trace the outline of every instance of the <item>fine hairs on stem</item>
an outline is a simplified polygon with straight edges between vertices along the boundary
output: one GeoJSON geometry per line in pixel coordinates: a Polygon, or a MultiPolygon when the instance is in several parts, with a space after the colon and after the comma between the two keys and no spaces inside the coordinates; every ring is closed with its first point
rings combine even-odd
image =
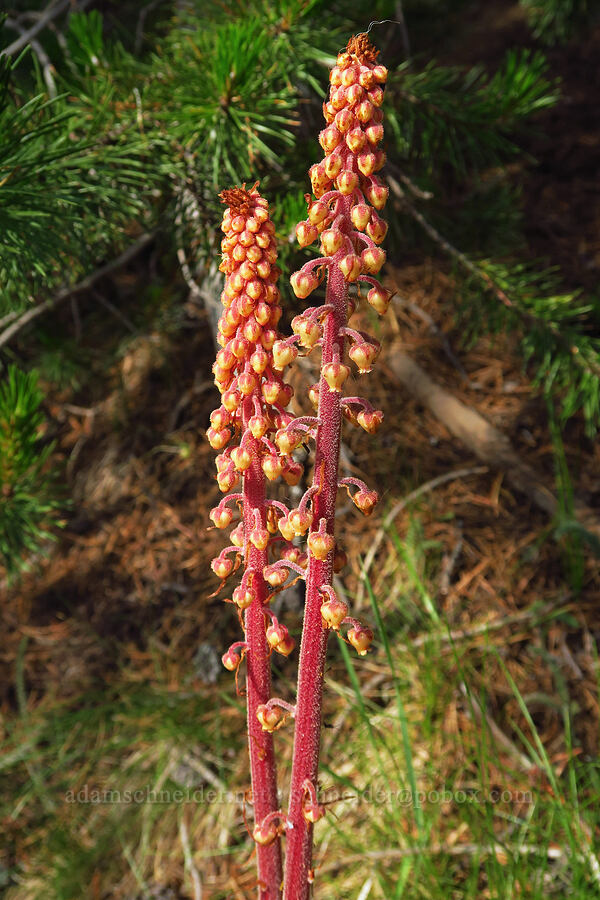
{"type": "Polygon", "coordinates": [[[297,240],[303,248],[319,241],[321,254],[290,277],[295,295],[303,300],[326,280],[325,302],[294,317],[291,336],[284,338],[276,332],[281,314],[273,223],[257,185],[225,190],[221,271],[226,275],[214,373],[222,405],[212,413],[207,436],[217,455],[217,483],[225,496],[209,515],[217,528],[229,528],[238,509],[242,516],[230,532],[230,543],[211,563],[223,586],[234,572],[241,575],[229,601],[237,607],[245,638],[232,644],[223,657],[224,666],[237,675],[244,660],[253,819],[252,834],[257,847],[258,895],[261,900],[308,900],[313,880],[312,855],[314,825],[326,812],[318,797],[318,772],[325,656],[330,630],[340,633],[363,656],[374,638],[370,629],[353,617],[332,587],[333,575],[342,569],[347,557],[335,539],[336,494],[343,487],[364,516],[372,513],[378,495],[357,478],[337,479],[342,418],[374,435],[384,416],[361,397],[342,395],[353,362],[359,376],[370,372],[380,350],[377,340],[347,324],[364,287],[368,304],[384,315],[392,295],[375,279],[386,258],[381,246],[388,228],[380,215],[389,193],[376,174],[384,165],[382,105],[387,74],[366,34],[352,37],[330,74],[330,94],[323,106],[326,125],[318,138],[326,156],[309,170],[314,198],[307,194],[307,218],[296,226],[297,240]],[[270,653],[291,654],[295,642],[270,609],[271,597],[300,577],[307,585],[295,704],[271,696],[270,653]],[[309,353],[318,346],[321,354],[320,379],[308,392],[317,416],[294,417],[286,410],[294,391],[281,374],[302,353],[309,353]],[[297,446],[315,444],[313,482],[293,510],[280,501],[267,499],[266,484],[282,477],[290,486],[299,482],[304,470],[292,455],[297,446]],[[294,748],[287,813],[278,807],[273,733],[294,721],[294,748]],[[285,868],[283,873],[281,839],[286,836],[285,868]],[[306,539],[306,550],[297,547],[297,537],[306,539]]]}

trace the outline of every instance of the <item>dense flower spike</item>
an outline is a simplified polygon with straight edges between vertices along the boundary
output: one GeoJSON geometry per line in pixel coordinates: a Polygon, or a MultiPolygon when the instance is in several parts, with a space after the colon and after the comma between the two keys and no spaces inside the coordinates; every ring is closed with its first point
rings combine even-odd
{"type": "MultiPolygon", "coordinates": [[[[346,640],[363,656],[373,639],[372,631],[349,617],[347,604],[338,598],[332,588],[333,574],[345,563],[345,554],[335,545],[334,524],[342,415],[372,434],[378,429],[383,416],[360,398],[343,398],[343,390],[353,371],[360,375],[370,372],[379,352],[379,343],[366,334],[348,328],[348,318],[354,311],[354,301],[349,299],[349,285],[355,284],[357,300],[363,295],[363,284],[367,285],[366,301],[381,315],[387,310],[391,295],[375,278],[385,262],[385,251],[380,247],[388,228],[379,214],[389,195],[376,174],[384,165],[382,100],[388,71],[376,61],[377,54],[365,34],[352,38],[331,72],[329,97],[323,106],[326,125],[319,138],[326,157],[309,171],[315,200],[307,195],[307,219],[298,225],[296,233],[301,247],[320,240],[320,258],[308,262],[290,278],[293,291],[301,300],[307,297],[327,278],[326,304],[297,315],[291,324],[300,346],[308,350],[320,345],[322,358],[319,384],[310,387],[309,398],[318,411],[313,491],[309,510],[306,503],[279,519],[278,528],[286,540],[309,531],[306,597],[295,712],[296,722],[286,844],[285,900],[308,900],[310,892],[313,826],[325,813],[316,796],[320,737],[323,678],[328,635],[344,624],[351,624],[346,640]],[[356,370],[345,363],[346,351],[356,370]]],[[[368,516],[377,501],[377,493],[351,479],[353,503],[368,516]]],[[[282,450],[294,445],[296,438],[292,431],[277,440],[282,450]]]]}
{"type": "Polygon", "coordinates": [[[233,645],[223,657],[223,665],[236,673],[245,659],[249,747],[255,827],[252,833],[256,842],[261,900],[278,900],[281,896],[282,872],[276,777],[272,736],[273,714],[259,716],[270,700],[270,647],[287,656],[295,644],[283,625],[275,637],[267,633],[267,613],[270,589],[263,576],[276,525],[265,497],[265,478],[274,479],[286,472],[299,477],[294,460],[289,455],[296,439],[274,443],[274,437],[293,418],[282,412],[294,393],[281,377],[281,370],[294,359],[297,349],[280,340],[276,330],[281,314],[279,302],[277,255],[267,201],[260,196],[256,185],[248,191],[244,186],[223,191],[220,196],[226,207],[223,219],[222,262],[219,269],[227,275],[221,298],[225,310],[219,322],[218,341],[220,348],[212,371],[221,396],[221,405],[211,414],[207,437],[212,447],[220,451],[216,461],[218,486],[225,494],[241,481],[241,493],[226,496],[210,514],[215,527],[227,528],[233,520],[233,510],[227,503],[242,503],[242,519],[230,533],[231,545],[211,562],[215,574],[225,581],[243,562],[242,582],[233,590],[232,599],[243,618],[245,641],[233,645]]]}

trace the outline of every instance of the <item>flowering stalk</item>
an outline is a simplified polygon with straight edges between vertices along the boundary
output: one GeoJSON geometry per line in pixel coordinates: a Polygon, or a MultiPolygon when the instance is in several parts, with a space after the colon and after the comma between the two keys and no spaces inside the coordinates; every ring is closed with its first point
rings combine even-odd
{"type": "MultiPolygon", "coordinates": [[[[308,349],[319,343],[323,354],[318,388],[311,388],[311,398],[318,401],[314,479],[310,498],[311,508],[306,599],[297,688],[293,761],[286,836],[285,900],[307,900],[310,891],[313,832],[314,823],[325,813],[318,801],[318,771],[325,658],[329,632],[349,623],[347,639],[361,655],[366,652],[373,636],[369,629],[347,616],[347,606],[336,597],[332,584],[336,555],[334,525],[342,415],[371,433],[377,430],[383,415],[357,396],[344,402],[341,391],[351,369],[343,362],[347,340],[352,342],[348,354],[360,373],[369,371],[380,347],[374,339],[347,327],[354,305],[347,294],[349,283],[369,283],[367,300],[380,314],[386,311],[391,295],[374,278],[383,264],[386,253],[379,248],[388,228],[376,212],[384,207],[389,192],[373,174],[383,166],[385,155],[377,146],[383,136],[381,104],[388,70],[376,63],[377,53],[364,34],[352,38],[330,74],[330,95],[323,108],[327,126],[319,135],[326,157],[310,170],[315,202],[307,194],[308,218],[297,226],[298,243],[306,247],[320,236],[321,257],[308,263],[290,279],[297,297],[306,298],[327,275],[326,303],[294,318],[292,326],[300,344],[308,349]]],[[[345,488],[359,487],[352,500],[368,515],[378,497],[360,483],[346,479],[345,488]]]]}
{"type": "MultiPolygon", "coordinates": [[[[207,436],[212,447],[221,451],[217,459],[217,481],[222,492],[231,491],[242,479],[242,493],[228,494],[209,515],[218,528],[227,528],[233,521],[235,506],[241,504],[243,518],[230,534],[231,544],[212,561],[213,572],[224,581],[238,568],[243,566],[242,579],[231,595],[242,616],[246,640],[235,642],[223,656],[224,666],[237,674],[243,658],[246,663],[247,721],[254,815],[253,837],[256,843],[260,900],[276,900],[281,897],[282,871],[280,839],[283,817],[278,805],[272,731],[280,715],[271,705],[270,654],[273,650],[287,656],[295,645],[284,626],[276,622],[269,610],[270,588],[262,573],[268,568],[270,548],[275,549],[278,510],[266,500],[265,481],[283,474],[289,482],[299,479],[303,471],[287,453],[279,451],[272,439],[280,429],[289,425],[292,417],[285,412],[294,390],[281,379],[281,356],[273,355],[278,336],[276,329],[281,313],[273,226],[269,217],[267,203],[258,193],[256,184],[252,189],[238,188],[223,191],[220,198],[227,206],[223,220],[223,261],[220,268],[227,276],[222,298],[224,311],[219,323],[219,351],[212,371],[221,394],[222,405],[212,413],[207,436]]],[[[291,361],[295,352],[283,355],[291,361]]]]}

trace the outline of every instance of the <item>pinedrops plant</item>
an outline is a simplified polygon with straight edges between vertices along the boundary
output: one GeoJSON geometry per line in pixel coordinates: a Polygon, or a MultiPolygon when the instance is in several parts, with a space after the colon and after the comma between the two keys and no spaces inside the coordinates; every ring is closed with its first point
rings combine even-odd
{"type": "Polygon", "coordinates": [[[325,302],[306,309],[292,320],[293,335],[283,340],[275,332],[280,316],[275,246],[266,203],[255,187],[223,191],[220,198],[228,205],[223,219],[222,266],[227,278],[222,298],[225,309],[219,324],[219,350],[213,370],[223,404],[212,413],[208,439],[217,450],[218,487],[227,494],[210,515],[216,527],[229,527],[234,515],[231,504],[239,504],[243,517],[231,532],[231,544],[212,561],[213,572],[224,581],[242,566],[243,575],[231,598],[243,615],[244,640],[234,643],[223,657],[225,667],[236,672],[245,657],[249,747],[260,897],[308,898],[312,879],[313,826],[325,813],[317,792],[324,668],[329,633],[344,627],[347,641],[363,656],[374,639],[370,629],[349,615],[348,605],[335,594],[332,575],[343,567],[345,555],[334,539],[337,489],[344,487],[359,510],[369,516],[377,501],[377,494],[356,478],[337,480],[342,418],[375,434],[384,416],[360,396],[342,396],[350,371],[345,352],[360,374],[369,372],[381,348],[375,339],[347,325],[365,286],[367,300],[380,315],[386,311],[391,295],[376,279],[386,257],[380,246],[388,228],[379,215],[389,193],[374,174],[384,165],[382,100],[387,75],[366,35],[352,37],[330,74],[330,94],[322,109],[328,126],[319,135],[326,157],[309,170],[314,198],[307,194],[308,216],[295,230],[301,247],[320,241],[320,255],[290,277],[295,296],[303,300],[326,281],[325,302]],[[306,598],[295,705],[270,696],[269,649],[288,655],[295,645],[284,625],[271,613],[269,586],[276,591],[285,585],[290,573],[306,581],[306,598]],[[320,380],[309,392],[318,416],[293,418],[285,409],[294,393],[279,373],[297,357],[299,348],[309,352],[317,346],[321,351],[320,380]],[[294,510],[266,498],[265,483],[282,475],[288,483],[297,483],[303,470],[290,454],[309,440],[315,441],[313,481],[294,510]],[[279,810],[272,734],[291,715],[296,720],[288,814],[279,810]],[[280,837],[286,833],[286,868],[282,883],[280,837]],[[291,542],[306,537],[306,552],[291,542]],[[228,493],[242,478],[243,492],[228,493]]]}

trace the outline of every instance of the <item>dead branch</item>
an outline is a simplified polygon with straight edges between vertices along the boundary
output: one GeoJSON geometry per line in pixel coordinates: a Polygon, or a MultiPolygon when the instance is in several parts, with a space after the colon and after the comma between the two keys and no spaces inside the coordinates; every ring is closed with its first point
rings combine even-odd
{"type": "MultiPolygon", "coordinates": [[[[531,466],[520,459],[507,437],[474,410],[467,406],[431,379],[427,373],[404,352],[396,349],[389,357],[389,368],[394,377],[402,384],[417,401],[429,409],[436,418],[476,456],[484,463],[492,468],[505,471],[507,479],[515,489],[526,496],[551,518],[556,514],[558,503],[556,497],[546,486],[542,478],[531,466]]],[[[582,501],[574,499],[575,513],[578,521],[594,534],[600,535],[600,523],[595,513],[582,501]]]]}

